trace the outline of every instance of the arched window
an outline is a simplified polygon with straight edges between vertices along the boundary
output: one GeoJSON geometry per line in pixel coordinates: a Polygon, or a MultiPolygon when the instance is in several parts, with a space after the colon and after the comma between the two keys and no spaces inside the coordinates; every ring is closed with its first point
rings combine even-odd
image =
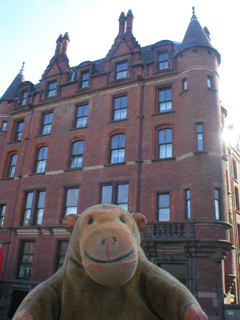
{"type": "Polygon", "coordinates": [[[110,138],[110,160],[109,158],[110,163],[119,163],[124,162],[125,152],[125,134],[116,134],[110,138]]]}
{"type": "Polygon", "coordinates": [[[172,157],[172,129],[164,129],[159,131],[158,132],[158,157],[159,159],[170,158],[172,157]]]}
{"type": "Polygon", "coordinates": [[[73,143],[72,142],[71,155],[69,168],[78,168],[82,167],[83,154],[84,146],[84,141],[77,141],[73,143]]]}
{"type": "Polygon", "coordinates": [[[13,154],[10,156],[8,169],[7,176],[9,178],[15,177],[14,176],[15,170],[17,159],[17,154],[13,154]]]}
{"type": "Polygon", "coordinates": [[[41,173],[45,171],[46,161],[47,157],[48,147],[42,147],[37,150],[36,162],[35,167],[35,173],[41,173]]]}

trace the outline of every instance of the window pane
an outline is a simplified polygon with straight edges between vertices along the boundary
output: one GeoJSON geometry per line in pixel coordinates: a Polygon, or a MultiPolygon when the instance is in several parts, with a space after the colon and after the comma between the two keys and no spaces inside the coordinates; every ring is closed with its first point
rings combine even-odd
{"type": "Polygon", "coordinates": [[[203,130],[203,125],[201,124],[197,124],[196,127],[196,131],[197,133],[201,133],[203,130]]]}
{"type": "Polygon", "coordinates": [[[159,207],[169,207],[169,194],[162,194],[160,195],[159,196],[159,207]]]}
{"type": "Polygon", "coordinates": [[[128,184],[124,184],[122,185],[118,185],[117,201],[117,203],[127,203],[128,201],[128,184]]]}
{"type": "Polygon", "coordinates": [[[166,145],[160,145],[159,152],[159,158],[161,159],[166,157],[166,145]]]}
{"type": "Polygon", "coordinates": [[[66,204],[67,208],[69,206],[77,206],[78,197],[79,189],[70,189],[68,190],[67,191],[67,197],[66,204]]]}
{"type": "Polygon", "coordinates": [[[40,208],[43,208],[44,206],[46,192],[44,190],[43,192],[39,192],[38,206],[36,207],[40,208]]]}
{"type": "Polygon", "coordinates": [[[44,210],[45,209],[37,209],[36,218],[36,223],[37,225],[41,225],[42,223],[43,216],[44,210]]]}
{"type": "Polygon", "coordinates": [[[108,186],[102,186],[101,189],[101,203],[104,204],[102,203],[111,204],[112,202],[112,186],[110,185],[108,186]]]}
{"type": "Polygon", "coordinates": [[[118,161],[118,150],[114,150],[113,152],[112,150],[111,157],[111,163],[117,163],[121,161],[118,161]]]}
{"type": "Polygon", "coordinates": [[[200,133],[198,133],[197,136],[197,150],[199,150],[199,151],[203,150],[203,135],[200,133]]]}
{"type": "Polygon", "coordinates": [[[118,161],[116,162],[124,162],[125,150],[126,149],[120,149],[118,152],[118,161]]]}
{"type": "Polygon", "coordinates": [[[119,134],[118,136],[119,138],[118,143],[118,147],[120,148],[124,148],[125,146],[125,134],[119,134]]]}
{"type": "Polygon", "coordinates": [[[79,155],[83,154],[84,145],[84,141],[78,141],[72,144],[72,155],[79,155]]]}
{"type": "Polygon", "coordinates": [[[168,158],[172,157],[172,144],[167,144],[166,147],[166,158],[168,158]]]}
{"type": "Polygon", "coordinates": [[[32,206],[33,196],[33,192],[31,192],[27,194],[26,207],[26,209],[29,208],[33,207],[32,206]]]}
{"type": "Polygon", "coordinates": [[[67,207],[65,210],[65,216],[69,214],[77,214],[77,207],[67,207]]]}
{"type": "Polygon", "coordinates": [[[170,217],[170,212],[169,208],[162,208],[164,209],[159,209],[159,221],[169,221],[170,217]]]}
{"type": "Polygon", "coordinates": [[[166,129],[166,143],[168,143],[172,142],[172,129],[166,129]]]}
{"type": "Polygon", "coordinates": [[[118,135],[114,135],[116,136],[112,136],[111,139],[111,149],[115,149],[118,148],[118,135]]]}
{"type": "Polygon", "coordinates": [[[215,216],[218,221],[219,218],[219,201],[217,200],[215,200],[215,216]]]}

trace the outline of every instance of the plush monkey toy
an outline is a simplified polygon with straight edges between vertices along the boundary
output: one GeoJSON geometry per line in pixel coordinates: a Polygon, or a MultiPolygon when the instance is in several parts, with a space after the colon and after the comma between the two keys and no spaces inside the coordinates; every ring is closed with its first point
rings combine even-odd
{"type": "Polygon", "coordinates": [[[207,317],[189,290],[168,273],[147,260],[140,246],[140,231],[146,226],[146,218],[141,214],[130,215],[127,211],[117,206],[111,205],[98,205],[89,208],[80,215],[71,214],[64,218],[63,224],[68,231],[72,232],[64,264],[58,272],[30,292],[19,307],[13,319],[18,320],[144,320],[207,320],[207,317]]]}

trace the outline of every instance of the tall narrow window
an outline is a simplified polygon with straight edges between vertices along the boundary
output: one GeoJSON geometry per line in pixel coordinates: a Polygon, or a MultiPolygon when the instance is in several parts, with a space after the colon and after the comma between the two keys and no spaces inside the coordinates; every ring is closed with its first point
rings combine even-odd
{"type": "Polygon", "coordinates": [[[42,125],[41,130],[41,135],[43,135],[50,134],[51,130],[52,124],[53,113],[47,113],[49,114],[44,114],[43,117],[42,125]]]}
{"type": "Polygon", "coordinates": [[[0,227],[2,227],[4,222],[6,207],[6,205],[0,205],[0,227]]]}
{"type": "Polygon", "coordinates": [[[101,188],[100,203],[105,204],[115,204],[121,207],[126,210],[128,210],[128,200],[129,188],[129,184],[127,183],[112,183],[108,185],[102,185],[101,188]]]}
{"type": "Polygon", "coordinates": [[[55,94],[57,86],[57,81],[55,81],[50,83],[49,82],[47,89],[47,97],[51,97],[55,96],[55,94]]]}
{"type": "Polygon", "coordinates": [[[73,189],[68,189],[66,190],[65,199],[65,203],[64,216],[68,215],[69,214],[77,214],[77,207],[78,199],[79,189],[77,188],[71,188],[73,189]]]}
{"type": "Polygon", "coordinates": [[[22,92],[21,99],[21,104],[20,102],[21,106],[24,106],[25,105],[27,100],[27,96],[28,92],[27,91],[23,91],[25,92],[22,92]]]}
{"type": "Polygon", "coordinates": [[[166,52],[159,53],[158,56],[158,68],[159,70],[163,70],[168,68],[168,51],[164,51],[166,52]]]}
{"type": "Polygon", "coordinates": [[[15,134],[14,141],[20,141],[22,137],[22,133],[23,129],[24,121],[19,121],[21,122],[17,122],[16,130],[15,134]]]}
{"type": "Polygon", "coordinates": [[[23,217],[23,221],[22,224],[23,226],[27,226],[30,225],[30,221],[32,208],[33,202],[33,192],[28,192],[30,193],[26,193],[25,206],[23,217]]]}
{"type": "Polygon", "coordinates": [[[7,127],[7,121],[2,121],[1,131],[4,132],[6,131],[7,127]]]}
{"type": "Polygon", "coordinates": [[[70,164],[70,168],[78,168],[82,167],[82,163],[84,147],[84,141],[77,141],[73,143],[72,142],[71,155],[70,164]]]}
{"type": "Polygon", "coordinates": [[[20,257],[19,266],[18,278],[29,279],[31,276],[32,267],[34,254],[34,249],[35,243],[33,242],[22,242],[21,245],[20,257]]]}
{"type": "Polygon", "coordinates": [[[233,176],[237,181],[238,176],[237,175],[237,164],[235,159],[232,159],[233,171],[233,176]]]}
{"type": "Polygon", "coordinates": [[[188,90],[187,89],[187,79],[186,78],[182,80],[182,91],[188,90]]]}
{"type": "Polygon", "coordinates": [[[158,221],[169,221],[170,219],[170,194],[159,194],[158,197],[158,221]]]}
{"type": "Polygon", "coordinates": [[[126,119],[127,111],[127,96],[122,96],[124,97],[119,97],[114,99],[113,106],[113,120],[117,120],[126,119]]]}
{"type": "Polygon", "coordinates": [[[41,225],[42,223],[43,215],[44,211],[44,207],[45,201],[46,191],[41,191],[37,193],[36,206],[35,222],[33,223],[36,225],[41,225]]]}
{"type": "Polygon", "coordinates": [[[239,188],[235,187],[235,198],[236,206],[236,210],[239,211],[239,196],[238,189],[239,188]]]}
{"type": "Polygon", "coordinates": [[[158,157],[159,159],[170,158],[172,157],[172,129],[164,129],[159,131],[158,132],[158,157]]]}
{"type": "Polygon", "coordinates": [[[89,72],[84,72],[86,73],[82,73],[81,78],[81,88],[86,88],[88,86],[89,76],[89,72]]]}
{"type": "Polygon", "coordinates": [[[196,123],[196,127],[197,143],[197,151],[203,151],[204,147],[203,140],[203,124],[201,123],[197,124],[196,123]]]}
{"type": "Polygon", "coordinates": [[[37,150],[36,164],[35,167],[35,173],[43,173],[45,170],[47,156],[48,148],[46,147],[42,147],[37,150]]]}
{"type": "Polygon", "coordinates": [[[125,152],[125,134],[118,134],[111,137],[110,146],[110,163],[119,163],[124,162],[125,152]]]}
{"type": "Polygon", "coordinates": [[[25,195],[25,202],[23,216],[22,224],[23,226],[36,225],[41,225],[42,223],[43,216],[44,212],[44,208],[45,202],[46,191],[33,191],[31,192],[27,192],[25,195]]]}
{"type": "Polygon", "coordinates": [[[159,106],[159,113],[170,111],[172,110],[172,88],[166,88],[168,89],[159,90],[158,98],[159,106]]]}
{"type": "Polygon", "coordinates": [[[187,220],[190,219],[190,190],[185,190],[185,204],[186,218],[187,220]]]}
{"type": "Polygon", "coordinates": [[[219,189],[215,189],[214,191],[215,203],[215,216],[216,220],[219,220],[220,218],[220,191],[219,189]]]}
{"type": "Polygon", "coordinates": [[[211,76],[207,76],[207,86],[208,88],[212,88],[212,77],[211,76]]]}
{"type": "Polygon", "coordinates": [[[77,107],[76,114],[76,118],[75,127],[78,128],[85,127],[87,123],[88,106],[89,105],[85,105],[77,107]]]}
{"type": "Polygon", "coordinates": [[[10,156],[9,165],[7,176],[9,178],[14,177],[16,164],[17,162],[17,154],[14,154],[10,156]]]}
{"type": "Polygon", "coordinates": [[[118,63],[116,64],[115,73],[115,79],[121,79],[126,78],[127,74],[127,62],[120,62],[122,63],[118,63]]]}
{"type": "Polygon", "coordinates": [[[67,241],[63,241],[58,243],[57,256],[57,268],[55,269],[59,270],[62,266],[64,262],[65,256],[67,251],[68,243],[67,241]]]}

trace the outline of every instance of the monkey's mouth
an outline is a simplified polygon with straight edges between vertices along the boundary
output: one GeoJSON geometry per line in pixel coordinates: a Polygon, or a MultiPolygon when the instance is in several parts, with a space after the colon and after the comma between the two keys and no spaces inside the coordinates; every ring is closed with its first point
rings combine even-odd
{"type": "Polygon", "coordinates": [[[101,260],[93,258],[85,251],[85,256],[91,260],[92,261],[98,263],[105,264],[109,264],[118,262],[128,257],[133,253],[134,253],[135,249],[133,248],[129,253],[118,258],[110,260],[101,260]]]}

